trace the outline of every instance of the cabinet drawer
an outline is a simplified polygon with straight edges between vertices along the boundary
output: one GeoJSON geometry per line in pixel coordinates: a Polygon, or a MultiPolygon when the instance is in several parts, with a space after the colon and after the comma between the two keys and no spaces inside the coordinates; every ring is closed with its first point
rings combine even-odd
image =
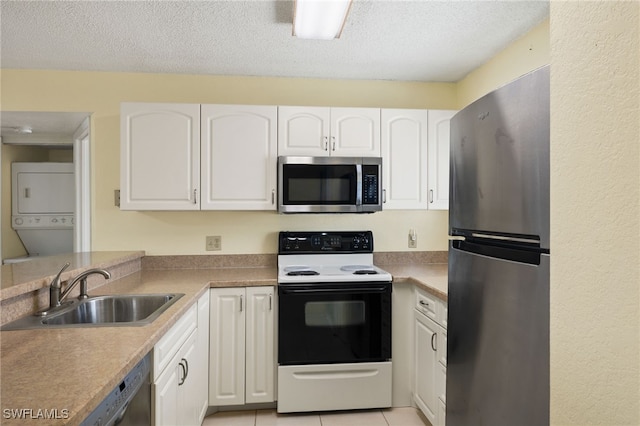
{"type": "Polygon", "coordinates": [[[437,317],[437,307],[435,298],[431,297],[425,292],[421,290],[416,288],[416,300],[415,307],[418,311],[422,313],[432,320],[436,321],[437,317]]]}
{"type": "Polygon", "coordinates": [[[198,312],[197,302],[195,303],[158,342],[154,347],[153,364],[153,379],[157,379],[164,370],[169,364],[172,358],[191,334],[197,328],[198,312]]]}
{"type": "Polygon", "coordinates": [[[443,301],[440,301],[439,306],[440,310],[437,314],[440,319],[440,323],[446,330],[447,328],[448,308],[448,303],[443,301]]]}
{"type": "Polygon", "coordinates": [[[448,312],[447,303],[416,286],[415,289],[415,308],[432,320],[446,329],[447,327],[447,318],[448,312]]]}

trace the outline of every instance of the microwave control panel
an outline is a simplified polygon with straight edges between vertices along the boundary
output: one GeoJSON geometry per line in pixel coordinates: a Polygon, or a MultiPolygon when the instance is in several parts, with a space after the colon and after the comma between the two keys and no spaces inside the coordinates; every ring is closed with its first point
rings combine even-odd
{"type": "Polygon", "coordinates": [[[379,167],[375,165],[362,165],[363,179],[363,186],[362,190],[363,204],[378,204],[379,190],[379,178],[378,171],[379,167]]]}

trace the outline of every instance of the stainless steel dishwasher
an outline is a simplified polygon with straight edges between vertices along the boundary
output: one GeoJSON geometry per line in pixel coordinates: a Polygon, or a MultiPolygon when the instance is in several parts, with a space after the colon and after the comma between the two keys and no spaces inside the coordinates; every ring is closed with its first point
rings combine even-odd
{"type": "Polygon", "coordinates": [[[151,352],[138,363],[81,424],[81,426],[107,425],[105,426],[117,425],[121,426],[130,425],[142,426],[151,424],[151,385],[150,378],[151,352]]]}

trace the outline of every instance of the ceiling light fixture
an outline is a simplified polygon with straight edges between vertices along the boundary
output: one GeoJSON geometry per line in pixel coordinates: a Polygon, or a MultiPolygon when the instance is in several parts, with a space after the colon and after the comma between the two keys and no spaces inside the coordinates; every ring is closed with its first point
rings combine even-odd
{"type": "Polygon", "coordinates": [[[33,133],[33,129],[31,127],[27,126],[2,126],[2,129],[6,129],[19,134],[29,134],[33,133]]]}
{"type": "Polygon", "coordinates": [[[293,35],[299,38],[329,40],[340,37],[351,4],[351,0],[295,0],[294,7],[293,35]]]}

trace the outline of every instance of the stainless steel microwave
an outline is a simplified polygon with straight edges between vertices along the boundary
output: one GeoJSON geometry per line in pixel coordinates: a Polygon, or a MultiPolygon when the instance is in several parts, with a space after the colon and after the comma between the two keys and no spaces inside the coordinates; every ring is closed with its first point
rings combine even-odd
{"type": "Polygon", "coordinates": [[[316,157],[282,156],[278,158],[278,188],[279,212],[286,213],[369,213],[382,210],[382,159],[378,157],[316,157]]]}

